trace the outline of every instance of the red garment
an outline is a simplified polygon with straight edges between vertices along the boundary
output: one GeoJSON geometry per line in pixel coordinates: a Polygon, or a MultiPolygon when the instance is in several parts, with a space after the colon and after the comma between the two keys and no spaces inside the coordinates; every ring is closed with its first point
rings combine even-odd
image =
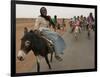
{"type": "Polygon", "coordinates": [[[80,26],[80,21],[78,19],[75,24],[76,26],[80,26]]]}
{"type": "Polygon", "coordinates": [[[80,22],[81,21],[77,20],[73,23],[73,32],[75,30],[76,26],[80,27],[80,22]]]}
{"type": "Polygon", "coordinates": [[[50,20],[52,18],[49,16],[47,16],[47,19],[50,20]]]}
{"type": "Polygon", "coordinates": [[[77,19],[74,23],[73,27],[75,28],[77,26],[81,27],[80,26],[80,21],[78,20],[77,19]]]}

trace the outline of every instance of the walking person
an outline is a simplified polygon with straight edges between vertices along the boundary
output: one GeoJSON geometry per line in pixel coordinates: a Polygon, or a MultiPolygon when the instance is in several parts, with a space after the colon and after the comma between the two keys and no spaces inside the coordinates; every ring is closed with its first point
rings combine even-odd
{"type": "Polygon", "coordinates": [[[87,25],[88,29],[88,37],[90,40],[90,32],[92,28],[94,31],[94,21],[93,14],[91,12],[87,18],[88,26],[87,25]]]}

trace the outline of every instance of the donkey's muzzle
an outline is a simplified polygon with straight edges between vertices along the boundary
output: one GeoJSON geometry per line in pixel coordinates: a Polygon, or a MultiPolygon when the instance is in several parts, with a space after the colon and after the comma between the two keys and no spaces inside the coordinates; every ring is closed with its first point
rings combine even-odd
{"type": "Polygon", "coordinates": [[[18,56],[17,58],[18,60],[23,61],[24,59],[22,56],[18,56]]]}

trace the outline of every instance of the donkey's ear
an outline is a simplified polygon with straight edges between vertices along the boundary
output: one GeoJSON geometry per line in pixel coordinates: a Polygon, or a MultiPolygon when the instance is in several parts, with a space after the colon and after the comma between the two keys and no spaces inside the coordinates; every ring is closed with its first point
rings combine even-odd
{"type": "Polygon", "coordinates": [[[24,27],[24,33],[25,35],[28,31],[27,27],[24,27]]]}

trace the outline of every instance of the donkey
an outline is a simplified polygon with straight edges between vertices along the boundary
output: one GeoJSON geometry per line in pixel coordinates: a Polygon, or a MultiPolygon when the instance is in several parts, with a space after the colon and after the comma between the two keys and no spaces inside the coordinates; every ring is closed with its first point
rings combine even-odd
{"type": "Polygon", "coordinates": [[[53,46],[49,44],[48,44],[47,40],[43,39],[45,38],[39,37],[41,36],[36,33],[39,31],[32,31],[31,29],[29,32],[27,28],[25,28],[24,33],[24,35],[21,40],[21,47],[18,53],[17,58],[21,61],[23,61],[25,59],[25,55],[26,55],[32,50],[35,56],[36,56],[37,66],[37,71],[40,72],[40,65],[39,56],[41,56],[45,58],[47,65],[48,63],[49,69],[52,69],[50,63],[48,59],[48,54],[51,53],[51,63],[52,61],[53,53],[55,50],[54,51],[54,46],[53,46]]]}

